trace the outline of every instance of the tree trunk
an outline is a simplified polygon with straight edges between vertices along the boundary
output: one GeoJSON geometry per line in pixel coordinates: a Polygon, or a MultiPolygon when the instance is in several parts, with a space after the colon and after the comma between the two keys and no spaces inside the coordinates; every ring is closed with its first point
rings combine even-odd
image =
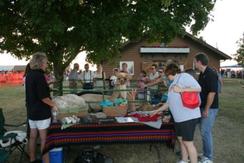
{"type": "Polygon", "coordinates": [[[63,76],[64,70],[62,66],[62,64],[56,63],[55,62],[53,66],[54,70],[54,73],[56,81],[54,84],[54,89],[58,91],[54,91],[54,96],[59,96],[63,95],[63,76]]]}

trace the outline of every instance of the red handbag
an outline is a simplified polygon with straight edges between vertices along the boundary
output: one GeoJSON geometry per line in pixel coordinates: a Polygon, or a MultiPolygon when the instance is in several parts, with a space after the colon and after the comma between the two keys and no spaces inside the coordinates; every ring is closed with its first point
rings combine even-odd
{"type": "MultiPolygon", "coordinates": [[[[200,106],[200,101],[199,92],[182,92],[180,93],[183,106],[188,108],[190,109],[194,109],[200,106]]],[[[177,81],[176,84],[178,84],[178,82],[181,76],[179,76],[177,81]]]]}
{"type": "Polygon", "coordinates": [[[199,93],[197,92],[182,92],[181,95],[182,102],[183,106],[188,108],[190,109],[194,109],[200,106],[200,104],[199,93]]]}

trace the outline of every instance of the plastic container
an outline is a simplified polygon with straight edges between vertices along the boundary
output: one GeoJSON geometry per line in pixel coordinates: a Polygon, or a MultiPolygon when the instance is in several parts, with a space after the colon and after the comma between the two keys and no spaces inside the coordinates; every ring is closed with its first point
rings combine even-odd
{"type": "Polygon", "coordinates": [[[52,111],[52,117],[53,117],[52,121],[53,123],[57,123],[57,115],[58,115],[57,111],[52,111]]]}
{"type": "Polygon", "coordinates": [[[50,163],[63,163],[64,162],[63,159],[63,148],[55,148],[49,151],[50,163]]]}

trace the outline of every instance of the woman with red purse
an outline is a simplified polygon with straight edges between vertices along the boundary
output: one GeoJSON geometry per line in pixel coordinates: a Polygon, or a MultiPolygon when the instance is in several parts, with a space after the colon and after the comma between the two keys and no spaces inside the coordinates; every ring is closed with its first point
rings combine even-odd
{"type": "MultiPolygon", "coordinates": [[[[157,110],[153,112],[153,115],[163,111],[165,111],[169,108],[171,112],[174,119],[176,132],[177,137],[180,143],[181,151],[181,160],[177,163],[187,163],[189,157],[191,163],[197,163],[197,152],[193,142],[193,140],[195,129],[201,115],[200,111],[199,104],[191,105],[191,108],[185,106],[182,97],[183,92],[200,92],[201,88],[197,81],[190,75],[186,73],[180,73],[180,70],[177,64],[172,63],[166,66],[165,73],[168,79],[173,81],[168,90],[168,99],[166,103],[157,110]]],[[[194,100],[192,104],[196,102],[194,100]]]]}

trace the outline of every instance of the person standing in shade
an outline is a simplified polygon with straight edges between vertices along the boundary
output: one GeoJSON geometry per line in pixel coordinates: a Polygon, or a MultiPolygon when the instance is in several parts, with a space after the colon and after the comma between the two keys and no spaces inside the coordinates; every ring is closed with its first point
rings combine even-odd
{"type": "Polygon", "coordinates": [[[93,85],[94,73],[90,70],[89,69],[89,64],[86,64],[84,65],[85,71],[83,71],[81,76],[83,85],[83,89],[93,89],[93,85]]]}
{"type": "Polygon", "coordinates": [[[137,98],[140,100],[146,100],[146,95],[145,97],[146,93],[145,91],[146,85],[149,80],[147,76],[146,71],[142,70],[139,77],[137,81],[137,98]]]}
{"type": "Polygon", "coordinates": [[[114,88],[116,84],[117,80],[117,76],[116,75],[118,74],[119,70],[118,68],[114,68],[113,70],[113,74],[111,75],[109,79],[110,81],[110,88],[114,88]]]}
{"type": "Polygon", "coordinates": [[[97,66],[97,70],[94,74],[94,86],[98,88],[105,88],[105,82],[104,80],[106,79],[105,72],[104,73],[103,68],[101,64],[98,64],[97,66]]]}
{"type": "MultiPolygon", "coordinates": [[[[157,65],[156,64],[152,64],[151,69],[150,67],[149,80],[150,82],[148,83],[154,83],[156,79],[157,80],[160,76],[160,75],[158,71],[157,70],[157,65]]],[[[153,85],[155,86],[150,86],[151,89],[156,90],[158,89],[158,85],[153,85]]]]}
{"type": "MultiPolygon", "coordinates": [[[[122,69],[118,72],[123,73],[125,73],[123,74],[127,76],[132,74],[132,72],[128,70],[128,64],[124,62],[123,64],[122,62],[122,69]]],[[[130,80],[131,79],[127,78],[126,85],[128,88],[130,85],[130,80]]]]}
{"type": "Polygon", "coordinates": [[[69,88],[74,90],[71,90],[75,92],[75,89],[77,89],[77,85],[79,72],[79,64],[77,63],[75,63],[73,68],[69,74],[68,76],[69,84],[69,88]]]}
{"type": "Polygon", "coordinates": [[[152,64],[150,68],[149,79],[149,83],[147,85],[147,96],[151,98],[149,98],[151,104],[158,104],[160,101],[160,94],[158,90],[158,85],[157,80],[159,79],[160,75],[158,71],[157,70],[157,66],[156,64],[152,64]],[[156,82],[157,84],[155,84],[156,82]]]}
{"type": "MultiPolygon", "coordinates": [[[[36,143],[38,134],[40,135],[41,143],[41,152],[43,151],[46,139],[47,133],[47,128],[49,127],[51,120],[51,111],[56,111],[58,110],[55,103],[51,99],[49,87],[45,77],[44,73],[48,65],[47,64],[48,60],[45,54],[46,53],[38,52],[34,53],[30,61],[30,69],[27,74],[25,82],[26,102],[28,122],[30,127],[29,150],[30,162],[37,162],[35,154],[36,148],[36,143]]],[[[49,157],[47,153],[42,156],[42,161],[45,163],[49,163],[49,157]]]]}
{"type": "Polygon", "coordinates": [[[215,121],[219,109],[218,92],[218,77],[217,73],[208,66],[208,57],[206,54],[200,53],[195,56],[194,60],[195,68],[199,70],[200,72],[199,78],[198,81],[202,89],[201,94],[200,92],[201,100],[201,105],[200,107],[202,115],[200,127],[202,139],[203,147],[203,155],[201,159],[201,163],[212,163],[213,161],[213,140],[212,131],[215,121]]]}

